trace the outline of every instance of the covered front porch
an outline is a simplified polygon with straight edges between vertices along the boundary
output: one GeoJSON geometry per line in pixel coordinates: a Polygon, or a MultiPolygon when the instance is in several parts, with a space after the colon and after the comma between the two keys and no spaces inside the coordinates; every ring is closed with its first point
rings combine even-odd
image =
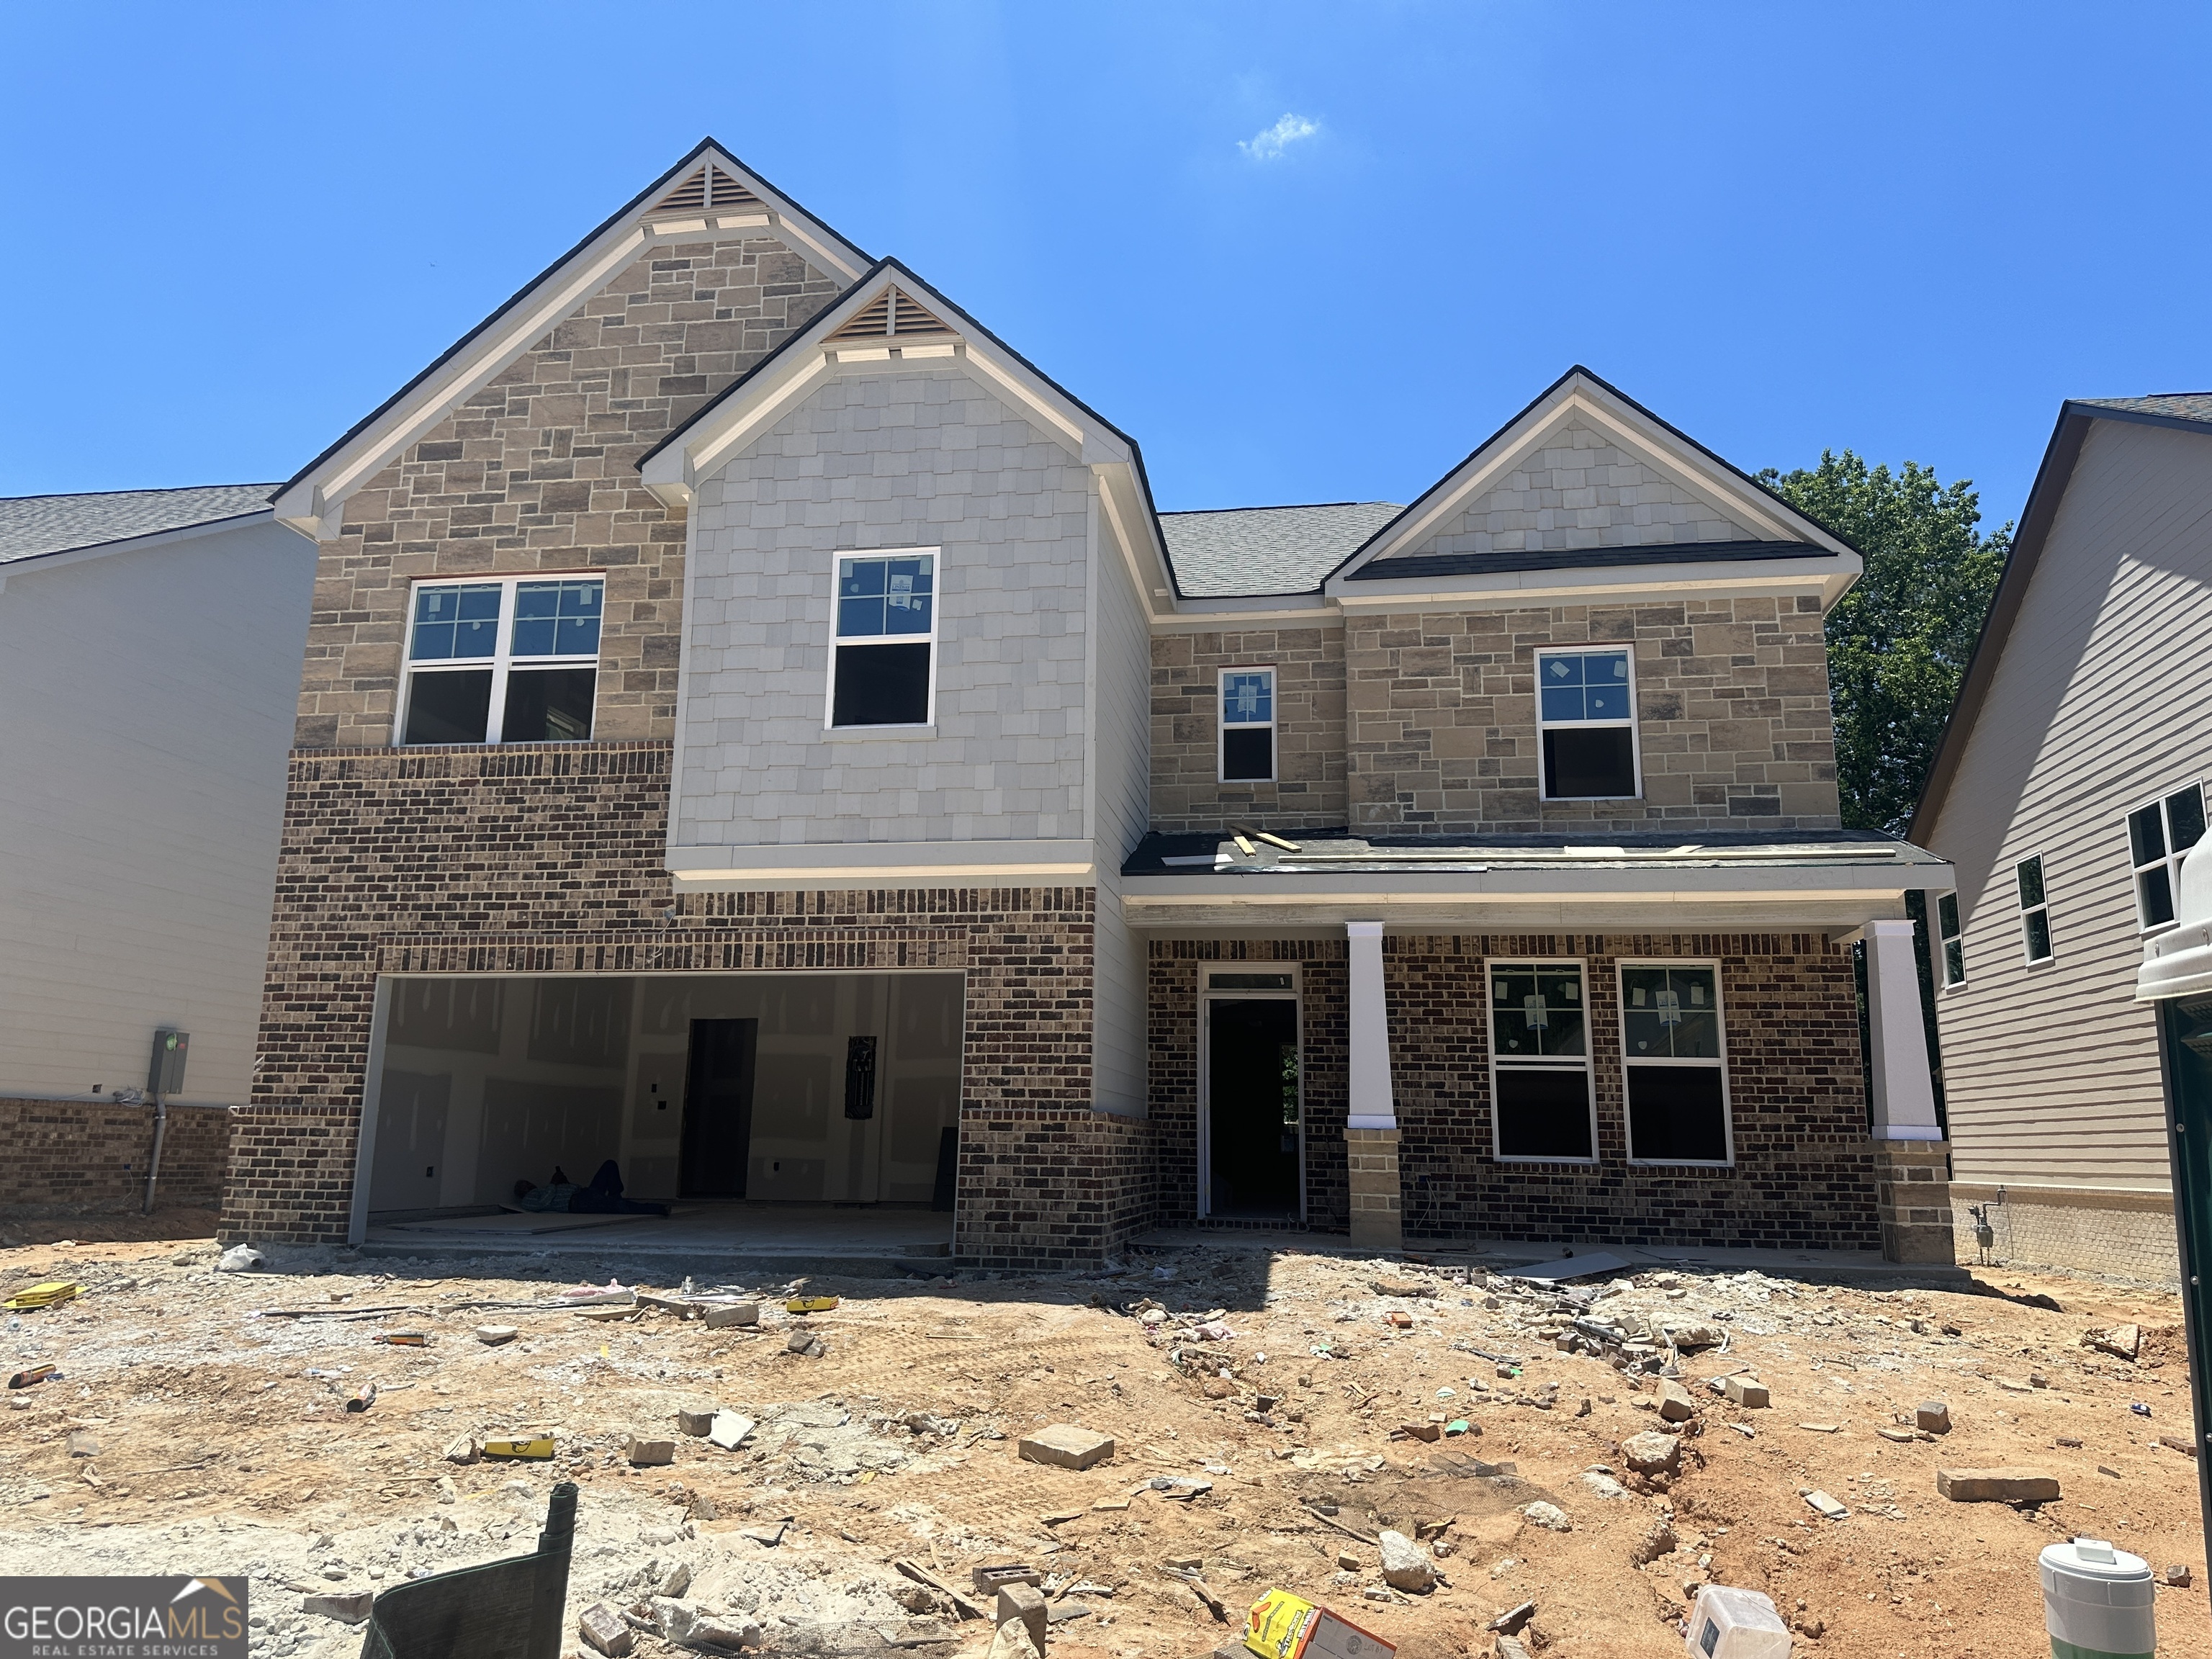
{"type": "Polygon", "coordinates": [[[1124,913],[1150,939],[1154,1122],[1163,1227],[1336,1229],[1374,1249],[1457,1241],[1605,1242],[1654,1247],[1874,1252],[1924,1261],[1936,1250],[1942,1156],[1905,894],[1948,887],[1949,866],[1902,842],[1832,831],[1779,841],[1709,836],[1698,845],[1645,836],[1597,848],[1520,836],[1468,843],[1152,836],[1124,870],[1124,913]]]}

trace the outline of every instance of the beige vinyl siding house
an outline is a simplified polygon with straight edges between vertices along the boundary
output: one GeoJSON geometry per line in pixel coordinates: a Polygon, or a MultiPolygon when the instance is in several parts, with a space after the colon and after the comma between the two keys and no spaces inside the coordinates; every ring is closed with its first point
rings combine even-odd
{"type": "Polygon", "coordinates": [[[2069,402],[2024,516],[2021,536],[1910,837],[1957,866],[1956,949],[1937,940],[1937,997],[1961,1260],[1972,1260],[1976,1206],[1984,1209],[1993,1258],[2171,1279],[2176,1269],[2161,1080],[2152,1011],[2131,1000],[2144,937],[2166,924],[2161,899],[2185,842],[2202,828],[2201,782],[2212,768],[2212,397],[2069,402]],[[2039,868],[2049,951],[2023,912],[2021,866],[2039,868]],[[2129,817],[2148,805],[2144,833],[2142,891],[2129,817]]]}

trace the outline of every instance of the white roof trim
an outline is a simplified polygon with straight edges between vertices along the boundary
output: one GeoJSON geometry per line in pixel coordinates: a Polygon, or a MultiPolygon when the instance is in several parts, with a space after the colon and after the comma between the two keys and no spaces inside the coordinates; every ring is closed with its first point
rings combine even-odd
{"type": "Polygon", "coordinates": [[[283,491],[274,502],[276,518],[313,539],[329,539],[339,533],[345,500],[543,338],[564,317],[651,250],[737,235],[775,234],[844,283],[857,280],[868,267],[833,233],[799,211],[750,171],[717,148],[701,150],[641,198],[639,203],[512,302],[510,311],[326,459],[283,491]],[[766,207],[734,213],[705,212],[680,218],[654,217],[654,202],[692,172],[710,163],[740,180],[766,207]]]}
{"type": "Polygon", "coordinates": [[[1542,444],[1555,431],[1579,415],[1682,487],[1705,496],[1753,532],[1753,538],[1810,544],[1850,562],[1852,574],[1859,569],[1859,556],[1826,531],[1723,469],[1690,442],[1582,374],[1575,374],[1560,386],[1551,398],[1528,411],[1452,475],[1446,487],[1436,490],[1386,530],[1324,585],[1332,597],[1344,594],[1342,585],[1356,570],[1419,544],[1542,444]]]}

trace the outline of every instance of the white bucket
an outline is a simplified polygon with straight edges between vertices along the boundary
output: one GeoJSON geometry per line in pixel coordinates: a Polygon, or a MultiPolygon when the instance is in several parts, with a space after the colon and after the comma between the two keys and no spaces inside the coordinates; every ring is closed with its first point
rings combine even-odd
{"type": "Polygon", "coordinates": [[[2047,1628],[2054,1659],[2150,1659],[2156,1649],[2152,1572],[2146,1560],[2101,1540],[2079,1538],[2045,1547],[2039,1557],[2047,1628]]]}
{"type": "Polygon", "coordinates": [[[1686,1647],[1694,1659],[1789,1659],[1792,1644],[1791,1635],[1770,1598],[1759,1592],[1709,1584],[1698,1591],[1686,1632],[1686,1647]]]}

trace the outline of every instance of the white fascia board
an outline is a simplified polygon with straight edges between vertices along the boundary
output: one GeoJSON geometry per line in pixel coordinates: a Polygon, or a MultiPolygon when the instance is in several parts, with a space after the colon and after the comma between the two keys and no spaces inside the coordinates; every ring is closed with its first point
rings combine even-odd
{"type": "Polygon", "coordinates": [[[0,588],[10,574],[27,575],[113,555],[151,549],[226,531],[240,529],[274,518],[273,508],[264,507],[249,513],[108,542],[27,556],[0,562],[0,588]]]}
{"type": "Polygon", "coordinates": [[[1133,459],[1119,464],[1091,464],[1107,530],[1121,551],[1151,628],[1170,620],[1176,604],[1173,580],[1165,550],[1156,532],[1157,520],[1133,459]]]}
{"type": "Polygon", "coordinates": [[[1279,596],[1241,596],[1228,598],[1186,598],[1178,602],[1175,614],[1161,618],[1155,625],[1162,632],[1215,631],[1237,625],[1267,628],[1301,623],[1309,625],[1340,617],[1339,606],[1317,594],[1309,592],[1279,596]]]}
{"type": "Polygon", "coordinates": [[[1856,558],[1797,558],[1689,563],[1566,567],[1541,570],[1364,580],[1332,592],[1331,600],[1344,611],[1497,610],[1555,603],[1615,605],[1685,598],[1772,597],[1790,592],[1820,595],[1825,610],[1859,574],[1856,558]]]}
{"type": "Polygon", "coordinates": [[[1859,866],[1666,867],[1662,868],[1531,869],[1477,866],[1461,872],[1332,872],[1125,877],[1122,889],[1132,899],[1162,905],[1233,902],[1258,905],[1419,899],[1423,902],[1478,905],[1501,898],[1565,907],[1608,903],[1622,897],[1693,906],[1715,901],[1856,902],[1870,896],[1899,896],[1909,890],[1949,891],[1956,884],[1953,866],[1932,861],[1859,866]]]}
{"type": "Polygon", "coordinates": [[[1260,905],[1216,900],[1170,905],[1125,890],[1121,900],[1126,924],[1156,935],[1214,934],[1287,937],[1301,930],[1330,930],[1339,937],[1349,920],[1382,920],[1388,933],[1413,933],[1443,931],[1698,933],[1741,931],[1791,931],[1837,935],[1873,920],[1904,917],[1903,896],[1876,894],[1705,896],[1681,902],[1658,896],[1622,895],[1572,903],[1537,896],[1499,896],[1457,903],[1419,893],[1285,895],[1279,902],[1260,905]]]}
{"type": "Polygon", "coordinates": [[[700,480],[711,476],[750,440],[781,419],[836,366],[832,356],[817,349],[795,350],[770,373],[746,387],[744,397],[716,413],[727,416],[697,428],[683,443],[665,447],[649,458],[640,470],[642,484],[672,510],[687,510],[700,480]]]}
{"type": "Polygon", "coordinates": [[[665,862],[678,890],[757,890],[841,886],[933,887],[1002,884],[1008,881],[1088,882],[1097,872],[1096,848],[1090,840],[980,842],[875,842],[739,847],[671,847],[665,862]]]}

